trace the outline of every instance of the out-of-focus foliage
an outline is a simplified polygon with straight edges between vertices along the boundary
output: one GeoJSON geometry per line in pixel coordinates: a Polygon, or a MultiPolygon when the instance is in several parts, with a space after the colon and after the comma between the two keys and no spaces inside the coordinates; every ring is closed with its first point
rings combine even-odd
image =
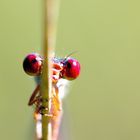
{"type": "MultiPolygon", "coordinates": [[[[77,0],[63,0],[61,3],[57,37],[57,46],[56,51],[58,56],[65,56],[74,51],[79,51],[72,57],[76,57],[81,63],[82,70],[81,75],[77,80],[73,81],[70,93],[65,102],[71,129],[71,140],[84,140],[89,139],[94,140],[139,140],[140,138],[139,132],[140,128],[140,45],[140,19],[139,15],[140,11],[139,7],[140,2],[135,0],[134,1],[120,0],[116,1],[106,0],[89,0],[83,1],[77,0]]],[[[25,55],[31,52],[39,52],[42,44],[42,37],[41,33],[42,29],[42,21],[41,1],[37,0],[26,0],[22,1],[18,0],[9,1],[1,0],[0,5],[0,66],[1,64],[0,75],[1,93],[0,102],[0,130],[1,132],[0,139],[7,140],[31,140],[33,136],[33,128],[32,109],[27,106],[28,99],[35,85],[31,77],[27,76],[22,69],[22,62],[25,55]]]]}

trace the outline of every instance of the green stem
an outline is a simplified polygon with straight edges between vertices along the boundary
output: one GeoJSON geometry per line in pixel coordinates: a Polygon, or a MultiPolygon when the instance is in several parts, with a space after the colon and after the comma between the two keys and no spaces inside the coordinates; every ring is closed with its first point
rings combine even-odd
{"type": "MultiPolygon", "coordinates": [[[[52,76],[51,69],[51,61],[53,56],[54,58],[54,52],[56,37],[56,30],[57,20],[58,14],[59,0],[43,0],[43,6],[44,12],[43,10],[44,18],[44,38],[43,43],[44,41],[43,50],[43,56],[44,58],[42,75],[41,82],[41,87],[42,101],[42,105],[44,108],[43,112],[45,112],[45,114],[51,114],[50,110],[51,106],[51,91],[52,87],[51,74],[52,76]],[[47,108],[48,110],[44,109],[47,108]]],[[[40,140],[52,140],[52,128],[51,119],[46,115],[42,115],[42,139],[40,140]]]]}
{"type": "MultiPolygon", "coordinates": [[[[41,87],[42,101],[42,105],[44,108],[43,112],[46,112],[43,114],[49,114],[50,104],[49,105],[50,92],[49,94],[50,90],[50,78],[49,80],[50,70],[49,51],[48,33],[48,17],[47,4],[47,0],[43,0],[43,5],[44,13],[43,11],[44,17],[44,36],[43,55],[44,59],[43,68],[41,82],[41,87]],[[48,110],[44,109],[47,108],[48,108],[48,110]]],[[[51,138],[47,137],[50,135],[51,137],[49,130],[50,130],[49,127],[49,118],[47,116],[43,115],[42,116],[42,140],[51,140],[51,138]]]]}

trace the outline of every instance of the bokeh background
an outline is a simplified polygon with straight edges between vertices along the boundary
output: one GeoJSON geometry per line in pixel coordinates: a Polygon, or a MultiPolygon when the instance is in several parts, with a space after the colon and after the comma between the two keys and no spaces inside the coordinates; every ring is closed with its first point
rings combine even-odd
{"type": "MultiPolygon", "coordinates": [[[[56,55],[63,57],[74,51],[79,51],[72,56],[76,58],[80,61],[82,69],[81,75],[77,80],[73,81],[68,97],[65,100],[64,110],[65,109],[69,127],[68,132],[69,136],[64,140],[84,140],[88,139],[93,140],[140,140],[140,15],[139,17],[140,10],[139,6],[140,2],[136,0],[119,0],[115,1],[109,0],[88,0],[84,1],[78,0],[62,0],[60,6],[60,12],[57,36],[56,55]]],[[[10,1],[2,0],[0,2],[0,139],[5,140],[33,140],[33,125],[32,108],[27,106],[28,100],[35,86],[32,77],[27,76],[23,71],[22,66],[22,62],[25,55],[31,52],[41,52],[42,38],[42,25],[41,18],[42,20],[41,0],[14,0],[10,1]]]]}

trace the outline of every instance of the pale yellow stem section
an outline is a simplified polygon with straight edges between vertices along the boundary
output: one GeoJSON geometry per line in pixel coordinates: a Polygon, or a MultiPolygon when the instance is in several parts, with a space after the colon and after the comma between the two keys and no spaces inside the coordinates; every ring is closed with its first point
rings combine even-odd
{"type": "MultiPolygon", "coordinates": [[[[51,108],[51,91],[52,87],[51,74],[52,76],[51,69],[51,60],[54,56],[54,51],[56,39],[56,31],[58,15],[59,1],[60,0],[43,0],[43,6],[44,12],[43,10],[44,16],[44,38],[43,43],[44,41],[43,48],[43,56],[44,58],[43,67],[41,81],[41,87],[42,101],[42,105],[44,108],[43,112],[45,112],[45,114],[51,114],[50,110],[51,108]]],[[[52,140],[52,126],[51,121],[47,115],[42,115],[42,136],[41,140],[52,140]]]]}

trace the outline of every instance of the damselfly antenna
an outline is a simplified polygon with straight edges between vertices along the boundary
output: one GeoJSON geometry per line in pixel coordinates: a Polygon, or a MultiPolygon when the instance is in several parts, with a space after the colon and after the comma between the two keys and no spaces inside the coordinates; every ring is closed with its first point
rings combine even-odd
{"type": "Polygon", "coordinates": [[[68,60],[66,59],[79,51],[74,51],[72,52],[66,56],[65,56],[63,61],[68,60]]]}

